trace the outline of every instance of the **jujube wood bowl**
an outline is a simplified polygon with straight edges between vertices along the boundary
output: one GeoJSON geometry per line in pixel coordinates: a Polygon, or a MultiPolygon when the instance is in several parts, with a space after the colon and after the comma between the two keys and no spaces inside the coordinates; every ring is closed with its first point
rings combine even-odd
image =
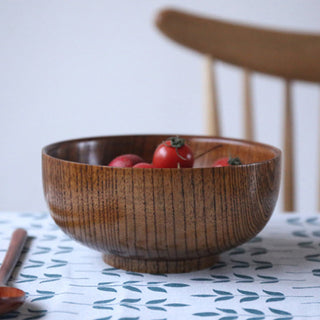
{"type": "Polygon", "coordinates": [[[104,261],[114,267],[138,272],[157,273],[171,272],[178,273],[209,267],[218,261],[218,254],[250,240],[261,231],[272,215],[279,193],[281,151],[273,146],[240,140],[202,136],[184,136],[197,156],[217,145],[217,148],[196,159],[194,168],[159,169],[141,168],[113,168],[106,165],[117,155],[128,153],[136,153],[151,163],[153,153],[157,145],[166,139],[168,135],[137,135],[133,136],[110,136],[79,139],[60,142],[44,147],[42,151],[42,160],[44,195],[53,219],[60,228],[69,236],[87,246],[102,252],[104,261]],[[211,164],[217,158],[230,155],[240,157],[245,164],[238,166],[212,168],[211,164]]]}

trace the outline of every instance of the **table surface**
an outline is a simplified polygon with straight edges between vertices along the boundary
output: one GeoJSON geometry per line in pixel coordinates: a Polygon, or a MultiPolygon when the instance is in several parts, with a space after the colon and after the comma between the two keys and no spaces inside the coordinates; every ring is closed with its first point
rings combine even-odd
{"type": "Polygon", "coordinates": [[[218,319],[222,320],[245,319],[251,320],[274,319],[280,320],[297,319],[320,319],[320,214],[275,214],[261,233],[249,242],[220,255],[220,262],[208,269],[182,274],[161,274],[157,275],[137,273],[116,269],[104,263],[99,252],[87,248],[73,241],[58,228],[47,213],[27,213],[0,212],[0,262],[3,259],[12,233],[15,228],[22,227],[26,228],[30,237],[17,266],[8,284],[19,288],[27,292],[27,302],[16,311],[0,317],[0,319],[124,319],[218,319]]]}

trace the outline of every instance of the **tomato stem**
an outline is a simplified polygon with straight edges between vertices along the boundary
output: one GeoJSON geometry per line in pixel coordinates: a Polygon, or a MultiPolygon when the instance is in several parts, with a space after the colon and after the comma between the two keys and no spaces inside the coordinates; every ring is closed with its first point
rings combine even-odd
{"type": "Polygon", "coordinates": [[[198,155],[196,155],[194,159],[196,160],[197,159],[210,152],[214,150],[223,146],[222,144],[218,144],[220,145],[216,145],[211,148],[210,149],[203,152],[198,155]]]}
{"type": "Polygon", "coordinates": [[[171,137],[164,141],[163,144],[164,144],[168,147],[176,148],[175,149],[176,153],[179,158],[185,161],[187,160],[187,159],[183,157],[183,156],[179,154],[178,149],[184,146],[185,144],[185,139],[181,138],[177,136],[175,137],[171,137]],[[170,141],[170,144],[167,144],[168,141],[170,141]]]}
{"type": "Polygon", "coordinates": [[[235,158],[230,157],[228,161],[229,164],[232,165],[241,165],[242,163],[239,157],[235,157],[235,158]]]}
{"type": "Polygon", "coordinates": [[[167,141],[169,140],[171,143],[171,147],[178,148],[180,148],[184,146],[185,144],[185,139],[181,138],[177,136],[175,137],[170,137],[167,141]]]}

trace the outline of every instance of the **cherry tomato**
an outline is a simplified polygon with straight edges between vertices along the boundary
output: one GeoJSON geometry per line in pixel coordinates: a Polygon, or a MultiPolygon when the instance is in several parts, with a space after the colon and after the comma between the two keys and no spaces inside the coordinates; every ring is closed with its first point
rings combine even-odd
{"type": "Polygon", "coordinates": [[[156,149],[153,156],[153,166],[156,168],[192,168],[194,161],[194,156],[192,151],[190,147],[186,144],[184,139],[179,137],[171,137],[166,140],[159,145],[156,149]]]}
{"type": "Polygon", "coordinates": [[[241,160],[237,157],[236,158],[228,157],[222,157],[224,158],[220,158],[213,162],[212,167],[223,167],[227,166],[240,165],[242,164],[241,160]]]}
{"type": "Polygon", "coordinates": [[[118,156],[111,161],[108,165],[108,166],[115,167],[132,167],[136,164],[144,161],[140,156],[133,154],[124,154],[119,156],[118,156]]]}
{"type": "Polygon", "coordinates": [[[153,164],[144,162],[140,162],[136,164],[132,167],[135,168],[154,168],[153,164]]]}

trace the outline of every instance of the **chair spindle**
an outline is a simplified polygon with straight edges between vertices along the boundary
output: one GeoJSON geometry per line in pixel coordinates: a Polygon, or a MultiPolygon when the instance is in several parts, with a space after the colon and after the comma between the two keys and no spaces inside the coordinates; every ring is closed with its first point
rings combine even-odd
{"type": "Polygon", "coordinates": [[[295,205],[294,196],[295,192],[294,169],[294,146],[293,123],[292,92],[291,84],[290,80],[285,79],[285,90],[284,123],[284,153],[283,151],[284,159],[284,191],[284,212],[291,212],[295,210],[295,205]]]}
{"type": "Polygon", "coordinates": [[[206,126],[206,134],[214,136],[220,136],[221,132],[219,114],[217,93],[215,72],[214,67],[214,59],[210,56],[205,56],[204,61],[204,77],[205,99],[205,113],[204,111],[206,126]]]}
{"type": "Polygon", "coordinates": [[[243,73],[243,106],[244,110],[243,114],[244,118],[244,135],[245,139],[250,140],[254,140],[254,134],[253,115],[252,96],[251,83],[250,79],[251,75],[250,71],[244,68],[243,73]]]}

